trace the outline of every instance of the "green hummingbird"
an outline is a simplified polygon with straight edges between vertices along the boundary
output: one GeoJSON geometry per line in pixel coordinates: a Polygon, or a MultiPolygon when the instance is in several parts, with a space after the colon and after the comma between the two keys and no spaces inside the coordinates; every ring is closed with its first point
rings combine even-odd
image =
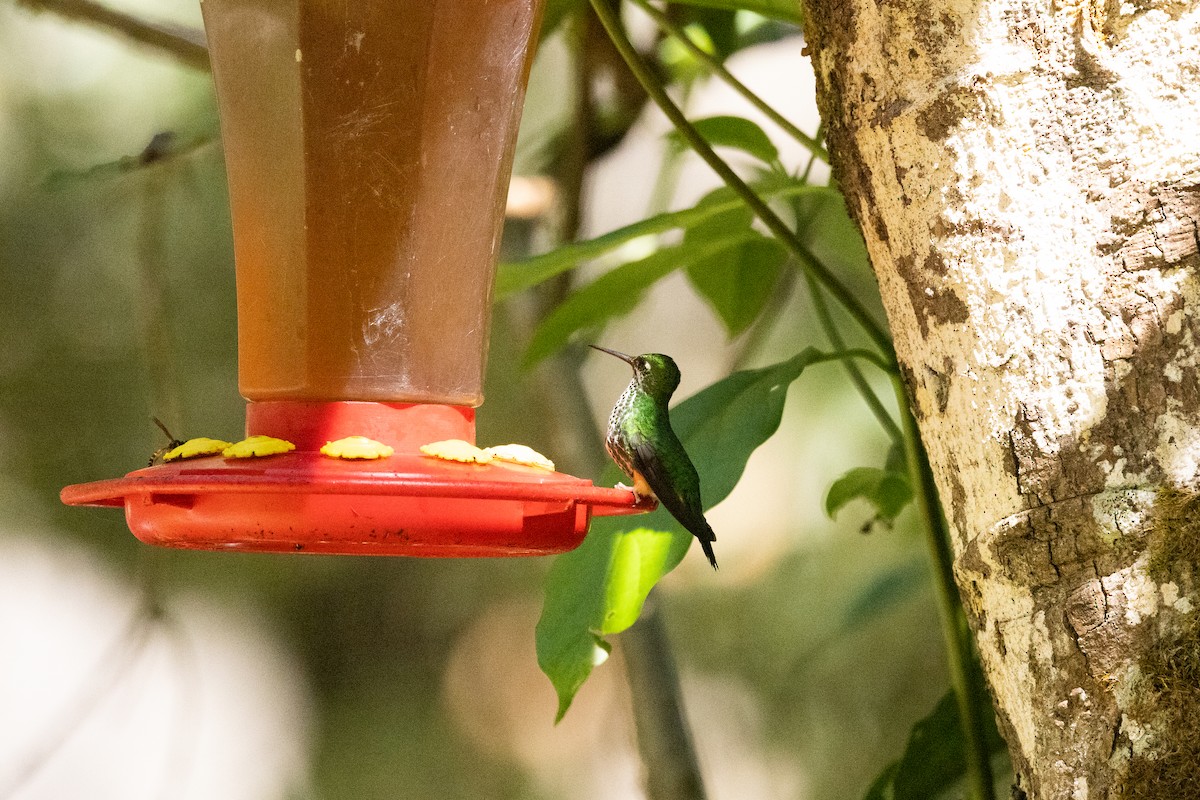
{"type": "Polygon", "coordinates": [[[633,491],[637,497],[654,496],[684,528],[694,535],[714,569],[718,567],[712,546],[716,536],[703,514],[698,473],[670,424],[668,403],[682,376],[675,362],[667,355],[652,353],[635,357],[591,344],[593,348],[629,363],[634,373],[633,379],[616,403],[610,416],[605,445],[607,452],[621,469],[633,479],[633,491]]]}

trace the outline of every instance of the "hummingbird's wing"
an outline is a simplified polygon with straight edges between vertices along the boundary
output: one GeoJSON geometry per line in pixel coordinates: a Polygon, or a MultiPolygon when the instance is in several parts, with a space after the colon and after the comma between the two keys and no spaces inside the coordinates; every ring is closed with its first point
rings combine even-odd
{"type": "Polygon", "coordinates": [[[710,561],[715,565],[715,559],[711,554],[711,544],[716,538],[715,533],[705,519],[700,495],[698,474],[677,437],[668,428],[669,436],[660,436],[657,443],[638,437],[630,441],[633,464],[653,490],[660,503],[691,533],[700,541],[710,561]]]}

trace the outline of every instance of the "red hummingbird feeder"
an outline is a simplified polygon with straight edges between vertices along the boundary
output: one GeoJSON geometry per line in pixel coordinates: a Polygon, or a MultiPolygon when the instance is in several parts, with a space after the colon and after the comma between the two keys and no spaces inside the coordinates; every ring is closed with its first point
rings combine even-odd
{"type": "Polygon", "coordinates": [[[290,440],[295,451],[259,458],[200,457],[148,467],[119,478],[65,487],[61,500],[70,505],[123,506],[134,536],[150,544],[193,549],[428,556],[513,556],[561,553],[581,543],[592,515],[640,513],[633,494],[547,469],[513,463],[460,463],[421,455],[420,446],[450,438],[474,443],[474,408],[480,405],[496,259],[520,113],[543,0],[429,0],[402,4],[326,3],[321,0],[204,0],[203,10],[221,116],[230,191],[237,273],[239,389],[247,400],[246,433],[290,440]],[[365,436],[392,448],[393,454],[375,461],[341,460],[320,454],[323,443],[348,436],[365,436]]]}

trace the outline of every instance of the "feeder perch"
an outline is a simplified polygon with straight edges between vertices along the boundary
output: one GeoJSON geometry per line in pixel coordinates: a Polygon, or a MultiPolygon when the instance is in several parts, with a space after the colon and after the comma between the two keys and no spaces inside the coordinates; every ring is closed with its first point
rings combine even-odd
{"type": "Polygon", "coordinates": [[[230,192],[237,269],[239,389],[247,400],[246,433],[291,441],[295,451],[258,458],[199,457],[148,467],[119,478],[66,487],[61,494],[66,504],[124,507],[131,531],[145,543],[193,549],[433,556],[539,555],[566,551],[580,544],[592,516],[647,511],[628,490],[609,489],[541,467],[502,462],[464,464],[421,455],[420,446],[452,438],[474,443],[475,408],[481,403],[495,265],[516,135],[543,0],[433,0],[395,5],[317,0],[204,0],[203,10],[220,110],[230,192]],[[320,454],[326,442],[351,436],[369,437],[392,448],[394,454],[375,460],[344,460],[320,454]]]}

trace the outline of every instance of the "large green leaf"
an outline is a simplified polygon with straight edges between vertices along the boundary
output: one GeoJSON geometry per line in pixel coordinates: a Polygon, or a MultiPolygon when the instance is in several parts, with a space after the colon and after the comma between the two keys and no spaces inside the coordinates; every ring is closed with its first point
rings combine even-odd
{"type": "Polygon", "coordinates": [[[676,247],[656,252],[643,259],[625,264],[610,271],[586,286],[575,291],[549,313],[536,328],[524,356],[525,366],[534,364],[562,348],[577,330],[599,328],[611,318],[629,313],[641,300],[646,290],[656,282],[679,267],[680,261],[676,247]]]}
{"type": "Polygon", "coordinates": [[[535,331],[525,355],[526,364],[533,364],[551,355],[565,345],[576,331],[600,327],[611,318],[629,313],[635,307],[649,287],[672,271],[706,261],[735,261],[742,247],[751,239],[763,237],[748,229],[732,230],[724,238],[699,241],[685,241],[677,246],[661,250],[643,259],[620,266],[573,293],[541,322],[535,331]]]}
{"type": "MultiPolygon", "coordinates": [[[[866,247],[858,227],[849,217],[843,196],[837,189],[830,187],[821,187],[822,191],[790,196],[790,201],[798,222],[798,233],[811,254],[819,261],[839,274],[870,274],[866,247]]],[[[770,173],[764,176],[764,180],[773,181],[776,177],[770,173]]]]}
{"type": "Polygon", "coordinates": [[[711,304],[724,324],[730,337],[739,335],[756,319],[774,292],[787,256],[786,250],[773,239],[755,235],[727,253],[701,260],[689,267],[688,276],[694,286],[711,304]]]}
{"type": "MultiPolygon", "coordinates": [[[[544,254],[500,265],[497,274],[495,293],[497,300],[532,287],[590,260],[603,256],[634,240],[682,228],[692,228],[717,215],[737,209],[743,205],[741,200],[731,192],[714,192],[692,208],[663,213],[613,231],[590,240],[568,244],[544,254]]],[[[800,198],[810,194],[821,199],[831,193],[840,201],[840,195],[826,187],[806,185],[794,181],[782,182],[777,180],[761,193],[768,199],[800,198]]]]}
{"type": "MultiPolygon", "coordinates": [[[[709,257],[697,260],[688,267],[688,276],[694,287],[714,308],[731,337],[741,333],[758,315],[770,297],[787,257],[786,250],[776,241],[763,236],[753,229],[754,214],[744,204],[712,216],[690,228],[685,233],[683,245],[693,247],[710,240],[730,237],[740,231],[744,237],[737,247],[709,257]]],[[[715,204],[728,195],[736,197],[728,188],[720,188],[703,200],[715,204]]]]}
{"type": "MultiPolygon", "coordinates": [[[[863,800],[931,800],[955,786],[966,774],[966,758],[963,735],[955,696],[952,691],[943,696],[929,716],[914,725],[903,755],[899,760],[888,765],[869,789],[863,800]]],[[[985,714],[985,736],[989,753],[996,754],[1004,751],[1005,746],[995,726],[993,714],[985,714]]],[[[987,704],[991,701],[986,697],[978,697],[975,702],[987,704]]]]}
{"type": "Polygon", "coordinates": [[[673,0],[681,4],[731,10],[747,10],[766,16],[794,23],[800,25],[802,21],[800,6],[798,0],[673,0]]]}
{"type": "Polygon", "coordinates": [[[546,578],[544,607],[536,629],[536,645],[539,666],[555,687],[559,700],[556,721],[561,719],[594,667],[604,662],[611,647],[602,636],[621,632],[635,622],[653,585],[680,562],[687,551],[690,537],[673,532],[620,524],[613,518],[602,518],[593,522],[591,530],[580,548],[556,559],[546,578]]]}
{"type": "MultiPolygon", "coordinates": [[[[562,718],[579,688],[609,647],[602,637],[622,631],[636,620],[651,588],[684,557],[693,538],[661,508],[639,519],[612,517],[596,519],[581,548],[556,558],[547,578],[543,612],[536,631],[538,663],[554,685],[559,697],[558,717],[562,718]]],[[[775,432],[780,422],[789,385],[810,365],[835,358],[810,348],[788,360],[766,368],[735,373],[684,401],[672,411],[672,424],[698,468],[706,509],[720,502],[734,489],[752,452],[775,432]]],[[[605,483],[616,477],[614,468],[601,479],[605,483]]]]}
{"type": "MultiPolygon", "coordinates": [[[[711,145],[738,149],[756,158],[769,167],[779,167],[779,155],[778,150],[767,134],[755,122],[740,116],[715,116],[692,121],[693,126],[711,145]]],[[[677,129],[666,135],[672,146],[680,150],[685,150],[689,145],[677,129]]]]}

